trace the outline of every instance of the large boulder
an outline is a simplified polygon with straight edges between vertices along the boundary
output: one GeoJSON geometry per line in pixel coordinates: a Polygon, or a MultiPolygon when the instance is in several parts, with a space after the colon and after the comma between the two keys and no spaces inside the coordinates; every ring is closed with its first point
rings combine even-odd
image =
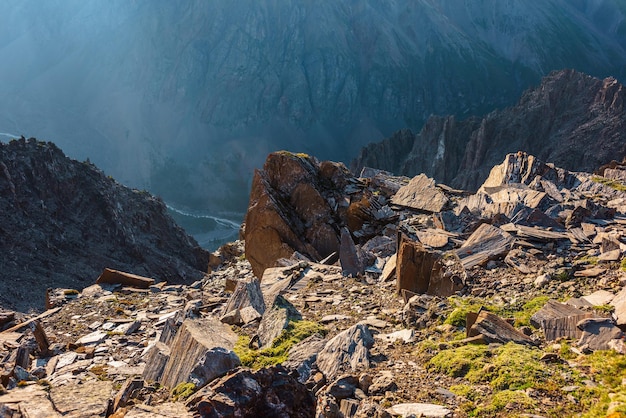
{"type": "Polygon", "coordinates": [[[261,278],[265,268],[272,267],[279,258],[289,258],[296,250],[317,262],[340,249],[340,227],[346,224],[347,210],[351,202],[345,199],[347,195],[346,188],[351,187],[357,192],[351,198],[356,201],[361,199],[359,189],[352,186],[359,181],[352,176],[343,164],[328,162],[319,162],[313,157],[283,151],[269,154],[262,170],[257,170],[254,175],[247,214],[245,220],[245,253],[252,266],[255,275],[261,278]]]}

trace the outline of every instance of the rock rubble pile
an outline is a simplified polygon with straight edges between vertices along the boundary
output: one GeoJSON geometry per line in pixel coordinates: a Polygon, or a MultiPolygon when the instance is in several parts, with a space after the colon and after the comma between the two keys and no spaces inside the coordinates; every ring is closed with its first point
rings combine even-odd
{"type": "Polygon", "coordinates": [[[41,416],[188,417],[272,416],[280,417],[503,416],[606,415],[626,411],[624,330],[626,325],[626,166],[615,161],[594,174],[566,171],[521,152],[508,155],[474,194],[450,188],[421,175],[411,179],[367,168],[357,178],[341,165],[282,151],[269,156],[263,170],[256,172],[242,241],[228,244],[211,256],[211,272],[190,285],[153,282],[139,276],[105,271],[97,283],[82,290],[60,289],[50,292],[50,309],[35,317],[5,314],[0,335],[1,370],[0,417],[41,416]]]}

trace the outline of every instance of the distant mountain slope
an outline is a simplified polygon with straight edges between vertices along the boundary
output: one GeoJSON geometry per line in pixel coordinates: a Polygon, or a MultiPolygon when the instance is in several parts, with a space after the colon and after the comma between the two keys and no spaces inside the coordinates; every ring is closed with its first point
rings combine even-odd
{"type": "Polygon", "coordinates": [[[252,0],[230,1],[110,0],[28,0],[0,3],[0,91],[0,131],[54,140],[74,158],[89,158],[124,183],[147,188],[181,207],[238,210],[244,212],[252,171],[270,151],[287,148],[347,162],[362,146],[402,128],[420,129],[430,115],[478,116],[511,103],[529,86],[553,69],[574,68],[598,77],[626,75],[626,7],[622,0],[456,0],[353,0],[252,0]]]}
{"type": "Polygon", "coordinates": [[[552,73],[543,79],[541,85],[525,92],[516,106],[492,112],[483,118],[473,117],[460,121],[454,116],[430,118],[418,135],[406,130],[400,131],[382,142],[368,145],[351,165],[357,173],[364,166],[375,167],[410,176],[424,173],[450,185],[465,189],[475,189],[487,178],[490,169],[508,153],[519,151],[530,152],[545,161],[553,161],[556,165],[571,170],[590,171],[613,159],[621,160],[626,154],[626,115],[624,108],[626,93],[624,86],[611,77],[601,80],[569,69],[552,73]]]}
{"type": "Polygon", "coordinates": [[[0,306],[24,309],[31,307],[42,308],[47,287],[66,287],[80,289],[92,284],[106,266],[175,283],[190,283],[202,277],[208,266],[208,253],[178,227],[168,215],[164,204],[147,193],[126,188],[105,175],[91,164],[68,159],[54,144],[22,139],[0,144],[0,255],[0,306]]]}

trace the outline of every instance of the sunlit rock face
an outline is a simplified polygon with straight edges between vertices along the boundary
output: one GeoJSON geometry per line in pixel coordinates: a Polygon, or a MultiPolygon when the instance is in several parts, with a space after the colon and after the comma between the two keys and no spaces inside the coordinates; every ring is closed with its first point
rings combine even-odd
{"type": "Polygon", "coordinates": [[[0,132],[55,141],[74,158],[88,158],[124,183],[146,188],[185,208],[245,211],[252,172],[270,151],[286,148],[346,162],[366,143],[381,139],[402,128],[420,129],[430,114],[453,114],[462,119],[513,103],[523,90],[553,69],[571,67],[599,76],[623,77],[626,60],[625,6],[618,0],[590,1],[551,0],[538,2],[484,0],[459,2],[398,0],[394,2],[366,1],[185,1],[33,1],[1,3],[0,9],[0,132]]]}

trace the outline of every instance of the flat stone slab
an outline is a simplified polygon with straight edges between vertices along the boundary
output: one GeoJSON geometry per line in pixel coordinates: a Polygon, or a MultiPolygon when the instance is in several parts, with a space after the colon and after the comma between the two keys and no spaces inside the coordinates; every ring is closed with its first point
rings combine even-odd
{"type": "Polygon", "coordinates": [[[106,416],[109,400],[112,396],[113,390],[113,382],[96,380],[92,381],[85,381],[80,384],[59,386],[53,386],[50,390],[50,398],[56,410],[64,416],[83,417],[102,417],[106,416]]]}
{"type": "Polygon", "coordinates": [[[379,339],[386,342],[390,343],[394,343],[396,341],[401,340],[406,343],[414,342],[415,338],[415,331],[411,329],[406,329],[398,331],[392,333],[384,334],[378,334],[374,336],[375,339],[379,339]]]}
{"type": "Polygon", "coordinates": [[[398,404],[391,407],[386,411],[395,416],[408,416],[413,415],[417,417],[440,418],[452,417],[452,411],[444,406],[434,404],[418,403],[407,403],[403,404],[398,404]]]}
{"type": "Polygon", "coordinates": [[[436,185],[434,180],[421,173],[410,180],[406,186],[401,187],[391,200],[392,204],[419,210],[434,212],[440,212],[448,204],[448,199],[445,195],[436,185]]]}

